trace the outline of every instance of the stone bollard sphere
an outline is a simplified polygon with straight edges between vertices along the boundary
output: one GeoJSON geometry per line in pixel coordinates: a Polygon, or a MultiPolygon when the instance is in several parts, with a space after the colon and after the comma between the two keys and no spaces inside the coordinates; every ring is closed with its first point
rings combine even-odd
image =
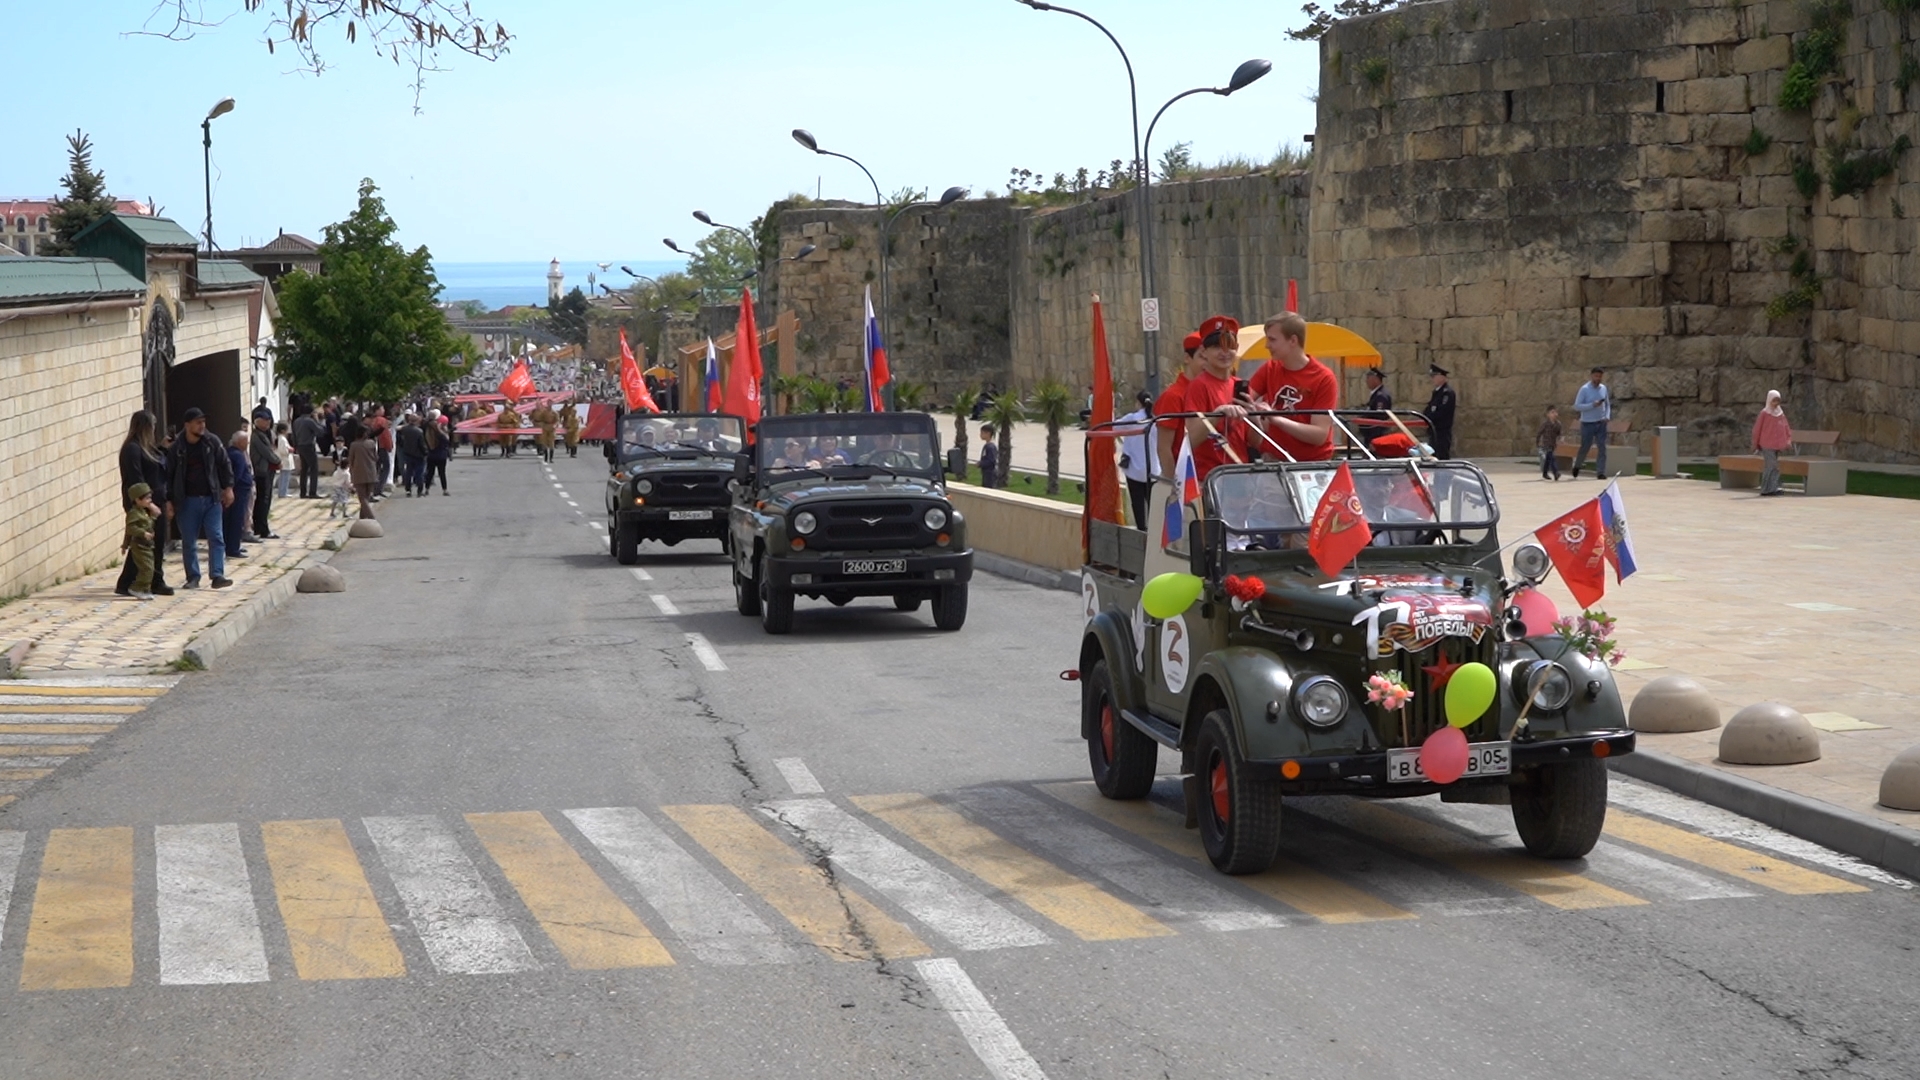
{"type": "Polygon", "coordinates": [[[304,568],[296,585],[296,591],[302,593],[336,593],[345,591],[344,577],[339,570],[329,565],[317,564],[304,568]]]}
{"type": "Polygon", "coordinates": [[[1684,676],[1673,675],[1651,681],[1636,694],[1630,706],[1629,725],[1637,731],[1653,733],[1675,733],[1708,730],[1721,726],[1720,711],[1711,694],[1696,681],[1684,676]]]}
{"type": "Polygon", "coordinates": [[[348,536],[354,538],[378,538],[384,536],[384,529],[379,521],[370,518],[356,519],[349,528],[348,536]]]}
{"type": "Polygon", "coordinates": [[[1915,745],[1895,756],[1883,775],[1878,801],[1882,805],[1893,809],[1920,811],[1920,745],[1915,745]]]}
{"type": "Polygon", "coordinates": [[[1781,703],[1761,702],[1742,708],[1726,724],[1719,743],[1719,759],[1727,763],[1753,765],[1781,765],[1803,763],[1819,759],[1821,755],[1818,733],[1801,713],[1781,703]]]}

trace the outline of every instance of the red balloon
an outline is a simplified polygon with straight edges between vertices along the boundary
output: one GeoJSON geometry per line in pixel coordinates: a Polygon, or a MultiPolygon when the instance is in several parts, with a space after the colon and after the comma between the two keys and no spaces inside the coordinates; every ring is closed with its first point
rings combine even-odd
{"type": "Polygon", "coordinates": [[[1523,588],[1514,594],[1513,605],[1520,610],[1525,627],[1526,634],[1530,637],[1552,635],[1553,624],[1560,616],[1553,600],[1534,588],[1523,588]]]}
{"type": "Polygon", "coordinates": [[[1423,742],[1418,759],[1422,770],[1430,781],[1440,784],[1449,784],[1460,778],[1465,772],[1469,758],[1469,743],[1461,729],[1445,726],[1435,731],[1423,742]]]}

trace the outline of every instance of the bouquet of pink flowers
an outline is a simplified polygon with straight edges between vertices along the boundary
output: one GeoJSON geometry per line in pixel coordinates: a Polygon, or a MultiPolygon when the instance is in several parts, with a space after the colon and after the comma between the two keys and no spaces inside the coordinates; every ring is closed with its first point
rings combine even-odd
{"type": "Polygon", "coordinates": [[[1368,703],[1378,705],[1388,711],[1398,711],[1413,699],[1414,693],[1404,684],[1400,671],[1374,674],[1367,679],[1368,703]]]}
{"type": "Polygon", "coordinates": [[[1587,609],[1577,617],[1563,617],[1553,624],[1554,630],[1570,648],[1591,660],[1603,661],[1610,667],[1616,667],[1625,657],[1625,653],[1613,638],[1617,620],[1600,609],[1587,609]]]}

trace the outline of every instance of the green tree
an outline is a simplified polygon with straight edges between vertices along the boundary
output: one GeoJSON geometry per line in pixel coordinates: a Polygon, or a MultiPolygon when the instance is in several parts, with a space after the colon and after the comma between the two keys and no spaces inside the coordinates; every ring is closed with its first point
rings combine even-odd
{"type": "Polygon", "coordinates": [[[1302,7],[1303,14],[1307,16],[1307,23],[1300,28],[1286,31],[1288,37],[1297,40],[1317,40],[1337,21],[1381,12],[1396,8],[1412,0],[1336,0],[1331,11],[1314,2],[1309,2],[1302,7]]]}
{"type": "Polygon", "coordinates": [[[893,382],[894,410],[902,412],[915,412],[924,411],[928,395],[928,389],[924,384],[902,379],[893,382]]]}
{"type": "Polygon", "coordinates": [[[978,388],[970,386],[956,393],[950,409],[955,421],[955,446],[960,452],[961,459],[965,461],[968,445],[968,428],[972,418],[972,413],[981,396],[978,388]]]}
{"type": "Polygon", "coordinates": [[[799,395],[804,411],[812,413],[825,413],[835,411],[839,398],[839,392],[835,385],[827,380],[816,376],[801,376],[806,381],[802,384],[799,395]]]}
{"type": "Polygon", "coordinates": [[[588,319],[589,303],[582,289],[576,286],[556,302],[549,302],[547,321],[549,331],[569,343],[585,346],[588,339],[589,323],[588,319]]]}
{"type": "Polygon", "coordinates": [[[371,179],[360,181],[356,211],[342,222],[327,226],[319,250],[321,273],[292,272],[279,282],[278,369],[297,389],[369,400],[395,400],[419,385],[443,382],[457,374],[446,361],[462,348],[435,301],[440,290],[426,246],[409,252],[393,239],[396,229],[371,179]]]}
{"type": "Polygon", "coordinates": [[[1035,387],[1031,416],[1046,426],[1046,464],[1047,474],[1046,493],[1051,495],[1059,493],[1059,472],[1062,428],[1079,417],[1072,389],[1057,380],[1047,379],[1035,387]]]}
{"type": "Polygon", "coordinates": [[[1160,179],[1164,181],[1176,180],[1192,175],[1196,170],[1191,151],[1191,143],[1183,141],[1165,149],[1159,164],[1160,179]]]}
{"type": "Polygon", "coordinates": [[[1006,487],[1011,461],[1013,425],[1026,419],[1025,403],[1015,391],[1009,390],[992,399],[984,419],[995,427],[999,451],[996,480],[997,486],[1006,487]]]}
{"type": "Polygon", "coordinates": [[[790,414],[796,411],[794,407],[796,402],[802,400],[802,395],[812,377],[804,374],[785,374],[776,372],[771,376],[770,389],[775,413],[790,414]]]}
{"type": "Polygon", "coordinates": [[[113,212],[116,203],[106,189],[105,177],[92,166],[90,140],[82,131],[66,137],[69,151],[69,171],[60,182],[66,193],[52,202],[51,227],[53,232],[51,242],[42,247],[42,253],[50,255],[73,255],[72,240],[95,221],[113,212]]]}
{"type": "Polygon", "coordinates": [[[695,244],[695,253],[689,260],[687,274],[699,288],[736,297],[747,271],[756,269],[758,253],[753,242],[746,237],[729,229],[716,229],[695,244]]]}

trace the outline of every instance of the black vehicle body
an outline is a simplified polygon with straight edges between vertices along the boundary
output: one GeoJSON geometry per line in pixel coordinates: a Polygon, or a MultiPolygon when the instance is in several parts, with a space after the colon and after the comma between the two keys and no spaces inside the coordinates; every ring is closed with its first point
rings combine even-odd
{"type": "Polygon", "coordinates": [[[621,417],[618,437],[609,446],[610,477],[606,489],[607,527],[610,551],[623,565],[638,562],[640,542],[651,539],[672,546],[689,539],[714,539],[726,544],[728,510],[733,499],[729,486],[744,455],[744,422],[740,417],[713,413],[629,413],[621,417]]]}

